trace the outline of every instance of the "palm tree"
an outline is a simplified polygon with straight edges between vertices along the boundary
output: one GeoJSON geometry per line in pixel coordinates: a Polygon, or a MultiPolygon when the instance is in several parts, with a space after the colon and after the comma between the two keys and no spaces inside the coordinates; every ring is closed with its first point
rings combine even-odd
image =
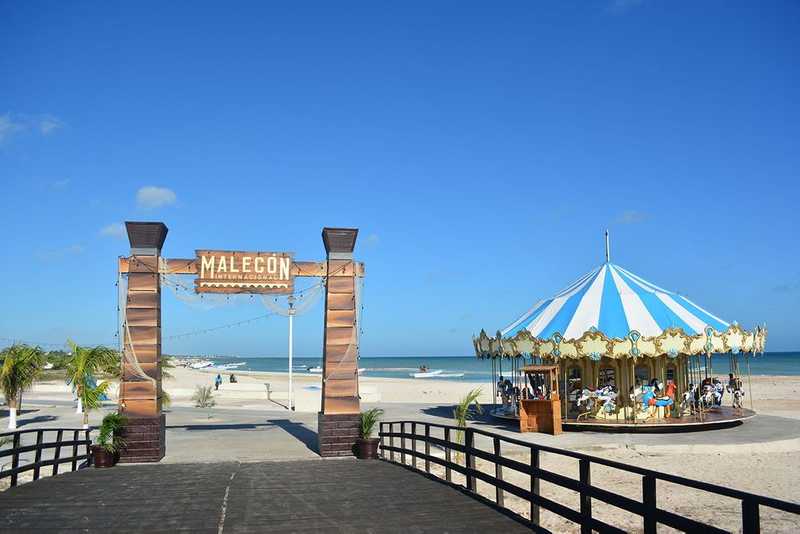
{"type": "MultiPolygon", "coordinates": [[[[158,367],[161,372],[162,382],[175,376],[169,371],[175,367],[171,356],[162,355],[159,360],[158,367]]],[[[161,398],[163,407],[169,407],[171,404],[171,397],[167,391],[162,388],[162,396],[161,398]]]]}
{"type": "Polygon", "coordinates": [[[83,427],[88,429],[88,412],[101,406],[102,398],[107,391],[110,383],[106,381],[97,384],[94,376],[103,370],[112,366],[114,362],[118,361],[118,352],[105,346],[87,347],[82,347],[69,340],[72,353],[66,367],[68,380],[72,384],[78,399],[77,413],[83,413],[83,427]]]}
{"type": "MultiPolygon", "coordinates": [[[[467,393],[459,402],[455,407],[453,413],[455,421],[457,427],[464,429],[467,427],[467,421],[473,418],[473,412],[470,407],[475,406],[475,413],[482,414],[482,408],[477,399],[483,394],[481,388],[475,388],[467,393]]],[[[456,438],[458,443],[464,445],[464,434],[463,430],[458,430],[456,438]]],[[[460,453],[456,453],[456,461],[458,462],[460,458],[460,453]]]]}
{"type": "Polygon", "coordinates": [[[2,351],[3,363],[0,369],[0,386],[5,396],[9,410],[9,416],[8,429],[17,429],[17,409],[21,407],[21,398],[23,391],[29,389],[41,372],[44,361],[43,353],[39,347],[32,347],[22,344],[16,344],[2,351]]]}

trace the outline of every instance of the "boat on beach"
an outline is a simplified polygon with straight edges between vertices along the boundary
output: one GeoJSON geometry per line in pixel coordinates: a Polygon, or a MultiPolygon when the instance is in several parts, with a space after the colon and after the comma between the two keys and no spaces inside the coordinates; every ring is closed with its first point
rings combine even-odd
{"type": "Polygon", "coordinates": [[[190,368],[195,369],[201,369],[213,366],[215,364],[211,361],[206,360],[202,360],[200,361],[194,362],[190,364],[189,365],[190,368]]]}

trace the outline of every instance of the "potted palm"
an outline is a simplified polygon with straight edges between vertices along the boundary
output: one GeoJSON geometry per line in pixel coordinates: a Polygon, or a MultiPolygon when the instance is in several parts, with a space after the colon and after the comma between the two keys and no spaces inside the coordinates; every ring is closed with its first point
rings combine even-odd
{"type": "Polygon", "coordinates": [[[106,369],[119,364],[119,357],[117,352],[107,347],[102,346],[90,347],[81,347],[69,340],[72,350],[72,354],[66,365],[68,379],[75,391],[78,401],[77,413],[83,413],[83,428],[88,429],[89,425],[88,417],[89,411],[100,407],[109,387],[109,382],[96,383],[95,376],[106,369]]]}
{"type": "Polygon", "coordinates": [[[97,444],[91,446],[92,458],[92,462],[96,468],[103,468],[112,467],[117,461],[119,457],[119,453],[125,445],[124,439],[119,436],[119,434],[126,422],[126,418],[117,412],[106,414],[99,428],[97,444]]]}
{"type": "Polygon", "coordinates": [[[0,369],[0,386],[5,396],[9,411],[8,429],[13,430],[17,428],[17,411],[21,406],[22,393],[31,387],[36,379],[40,375],[44,361],[42,351],[37,347],[32,347],[22,344],[16,344],[4,350],[0,356],[3,360],[0,369]]]}
{"type": "MultiPolygon", "coordinates": [[[[456,425],[459,429],[456,434],[457,443],[464,445],[464,431],[467,427],[467,422],[474,417],[474,413],[481,414],[482,408],[478,400],[482,392],[481,388],[475,388],[467,393],[454,408],[453,414],[456,425]],[[472,410],[473,406],[475,410],[472,410]]],[[[456,452],[456,460],[460,461],[461,454],[456,452]]]]}
{"type": "Polygon", "coordinates": [[[372,437],[375,427],[384,412],[381,408],[374,408],[360,413],[360,437],[356,442],[356,456],[360,459],[377,459],[378,453],[379,439],[372,437]]]}

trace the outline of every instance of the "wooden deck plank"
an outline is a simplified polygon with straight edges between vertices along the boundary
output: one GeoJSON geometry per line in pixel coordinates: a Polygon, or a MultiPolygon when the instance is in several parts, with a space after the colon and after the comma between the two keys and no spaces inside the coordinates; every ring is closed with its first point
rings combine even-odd
{"type": "Polygon", "coordinates": [[[0,495],[0,531],[9,532],[43,529],[50,532],[69,531],[167,531],[218,532],[224,495],[228,489],[228,497],[223,532],[304,532],[321,531],[344,532],[473,532],[500,529],[504,532],[528,531],[523,525],[451,487],[388,462],[343,460],[247,463],[128,465],[106,470],[88,469],[19,486],[0,495]]]}

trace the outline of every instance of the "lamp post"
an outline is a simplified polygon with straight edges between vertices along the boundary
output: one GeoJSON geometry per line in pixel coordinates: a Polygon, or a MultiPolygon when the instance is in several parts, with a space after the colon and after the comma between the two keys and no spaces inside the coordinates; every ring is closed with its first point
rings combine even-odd
{"type": "Polygon", "coordinates": [[[288,311],[288,355],[289,375],[288,394],[288,404],[290,410],[294,411],[293,386],[293,318],[296,311],[294,308],[295,299],[294,295],[289,295],[288,300],[287,298],[289,308],[288,311]]]}

